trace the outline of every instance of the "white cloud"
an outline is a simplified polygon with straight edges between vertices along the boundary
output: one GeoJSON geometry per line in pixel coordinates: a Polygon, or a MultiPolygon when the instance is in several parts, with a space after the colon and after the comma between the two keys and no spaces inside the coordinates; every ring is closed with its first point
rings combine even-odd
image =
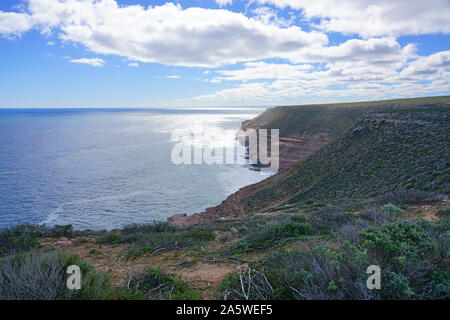
{"type": "Polygon", "coordinates": [[[446,0],[341,0],[316,0],[312,1],[296,0],[256,0],[262,4],[272,4],[281,8],[290,7],[297,10],[302,10],[307,19],[317,18],[322,19],[318,26],[323,30],[339,32],[347,34],[358,34],[366,38],[377,36],[393,36],[426,34],[443,32],[450,33],[450,2],[446,0]]]}
{"type": "Polygon", "coordinates": [[[214,79],[222,80],[247,81],[232,88],[222,89],[210,94],[194,97],[190,102],[218,105],[252,103],[263,105],[274,104],[291,99],[297,104],[302,98],[309,102],[340,101],[370,100],[397,97],[411,97],[420,95],[441,94],[448,94],[450,86],[450,51],[443,51],[424,57],[416,56],[414,48],[408,47],[399,48],[400,59],[388,59],[360,61],[356,60],[352,63],[341,59],[341,53],[347,51],[332,49],[327,58],[333,61],[326,64],[322,70],[305,65],[278,64],[261,62],[246,63],[242,69],[232,70],[218,70],[217,73],[223,75],[214,79]],[[410,56],[413,60],[406,60],[410,56]],[[260,82],[249,82],[258,80],[260,82]]]}
{"type": "Polygon", "coordinates": [[[178,104],[193,105],[191,104],[213,106],[246,105],[279,105],[291,100],[290,104],[337,102],[340,101],[358,101],[383,99],[405,97],[425,96],[438,93],[445,94],[448,90],[449,82],[422,84],[415,82],[400,83],[394,84],[372,83],[355,84],[340,88],[330,88],[324,87],[306,86],[301,82],[290,80],[278,80],[272,83],[268,82],[245,83],[233,88],[225,89],[217,91],[211,94],[199,96],[190,99],[178,100],[178,104]]]}
{"type": "Polygon", "coordinates": [[[17,36],[21,35],[25,32],[30,30],[33,26],[33,22],[31,16],[27,14],[22,13],[8,12],[4,12],[0,10],[0,35],[8,37],[17,36]]]}
{"type": "Polygon", "coordinates": [[[215,0],[216,3],[221,7],[223,7],[227,5],[231,5],[233,1],[234,0],[215,0]]]}
{"type": "MultiPolygon", "coordinates": [[[[56,29],[60,38],[64,41],[83,45],[94,53],[119,55],[135,61],[146,62],[154,62],[170,65],[211,67],[259,59],[285,57],[306,48],[313,48],[327,44],[328,39],[325,34],[318,32],[306,32],[295,26],[285,28],[248,17],[243,14],[221,9],[183,8],[170,2],[160,6],[145,8],[139,5],[119,6],[115,0],[86,0],[82,1],[72,0],[29,0],[28,14],[17,14],[25,20],[30,16],[34,27],[47,34],[56,29]]],[[[19,28],[14,28],[14,33],[20,33],[19,28]]]]}
{"type": "MultiPolygon", "coordinates": [[[[224,9],[184,8],[172,3],[157,6],[119,5],[116,0],[25,0],[28,5],[23,7],[20,12],[0,12],[0,37],[16,38],[33,29],[44,34],[46,40],[59,38],[63,44],[73,44],[98,55],[118,55],[130,68],[146,62],[191,67],[221,67],[213,70],[215,75],[202,80],[211,83],[223,83],[219,87],[236,86],[193,98],[188,101],[229,104],[268,104],[286,99],[298,99],[302,97],[365,99],[424,94],[449,90],[450,50],[423,57],[417,55],[418,50],[414,44],[400,45],[395,37],[400,35],[450,32],[448,0],[434,0],[432,5],[426,0],[384,0],[332,0],[255,0],[263,5],[241,13],[224,9]],[[362,38],[348,40],[337,45],[329,46],[326,32],[335,31],[346,34],[359,34],[362,38]],[[296,19],[294,15],[305,18],[314,31],[305,31],[294,25],[296,19]],[[270,3],[282,8],[291,7],[293,12],[281,17],[270,3]],[[243,63],[243,67],[229,66],[237,63],[243,63]]],[[[82,63],[100,67],[106,63],[102,58],[67,59],[74,63],[82,63]]],[[[216,0],[220,7],[232,4],[232,0],[216,0]]],[[[167,79],[179,79],[180,75],[168,75],[167,79]]],[[[207,70],[202,73],[207,75],[211,72],[207,70]]]]}
{"type": "MultiPolygon", "coordinates": [[[[387,64],[391,65],[396,65],[399,67],[406,62],[407,58],[411,57],[414,51],[408,45],[404,51],[395,38],[373,38],[368,40],[352,39],[347,41],[337,46],[322,47],[315,51],[309,52],[304,52],[303,56],[298,59],[302,61],[307,60],[314,62],[319,61],[331,63],[334,62],[346,62],[352,65],[359,62],[366,64],[379,65],[383,65],[387,64]]],[[[295,60],[294,56],[291,60],[295,60]]]]}
{"type": "Polygon", "coordinates": [[[400,73],[400,77],[411,78],[418,80],[433,79],[440,75],[444,77],[449,73],[446,71],[450,69],[450,51],[442,51],[431,55],[427,57],[422,57],[412,62],[400,73]]]}
{"type": "Polygon", "coordinates": [[[92,66],[95,67],[100,67],[104,66],[105,62],[103,59],[99,58],[83,58],[79,59],[73,59],[69,61],[72,63],[87,64],[92,66]]]}
{"type": "Polygon", "coordinates": [[[291,57],[291,61],[314,63],[319,62],[325,64],[322,70],[313,68],[311,64],[280,64],[260,62],[253,62],[245,63],[243,69],[227,70],[220,70],[216,72],[222,75],[217,79],[245,81],[263,79],[276,79],[280,80],[293,79],[301,79],[311,81],[320,80],[329,83],[335,82],[374,81],[386,81],[397,75],[396,70],[404,67],[409,59],[416,57],[414,46],[408,45],[402,48],[394,38],[375,38],[367,40],[354,39],[346,41],[338,46],[322,47],[312,52],[303,50],[298,56],[291,57]]]}
{"type": "Polygon", "coordinates": [[[297,79],[305,76],[307,72],[311,70],[313,66],[304,64],[302,65],[280,64],[268,63],[261,61],[259,62],[253,62],[245,63],[243,69],[231,70],[220,70],[216,72],[225,76],[223,77],[217,77],[216,79],[224,80],[245,81],[263,79],[297,79]]]}
{"type": "Polygon", "coordinates": [[[265,24],[273,24],[282,27],[287,27],[293,24],[294,20],[295,20],[295,16],[291,15],[290,19],[288,20],[279,17],[277,11],[265,6],[261,7],[257,7],[256,9],[252,10],[253,14],[255,15],[254,18],[264,23],[265,24]]]}

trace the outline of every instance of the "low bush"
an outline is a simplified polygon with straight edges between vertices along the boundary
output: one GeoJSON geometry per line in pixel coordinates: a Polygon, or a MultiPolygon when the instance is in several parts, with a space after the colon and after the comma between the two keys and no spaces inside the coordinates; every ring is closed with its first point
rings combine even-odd
{"type": "Polygon", "coordinates": [[[0,299],[9,300],[54,300],[77,299],[103,299],[108,298],[110,291],[110,283],[108,277],[102,273],[97,271],[88,263],[79,259],[77,255],[68,256],[56,251],[45,253],[33,250],[28,253],[21,253],[17,255],[6,258],[0,261],[0,299]],[[69,290],[66,285],[67,276],[66,271],[69,265],[79,265],[82,276],[81,290],[69,290]]]}
{"type": "Polygon", "coordinates": [[[173,279],[173,278],[161,269],[149,268],[142,272],[131,277],[130,278],[125,286],[118,291],[118,299],[141,299],[158,300],[162,299],[177,300],[192,300],[199,299],[200,297],[199,293],[182,281],[173,279]]]}
{"type": "Polygon", "coordinates": [[[181,228],[176,228],[165,222],[155,222],[151,224],[141,225],[132,225],[119,230],[112,231],[101,237],[98,241],[101,243],[108,243],[112,244],[121,243],[127,243],[132,245],[132,248],[128,255],[129,258],[138,256],[144,253],[159,250],[169,250],[187,248],[195,248],[215,239],[215,235],[212,230],[200,226],[181,228]]]}
{"type": "Polygon", "coordinates": [[[382,207],[383,212],[389,216],[394,217],[398,217],[403,215],[404,213],[404,211],[400,208],[394,205],[391,204],[387,204],[383,206],[382,207]]]}
{"type": "Polygon", "coordinates": [[[434,223],[420,220],[415,222],[399,221],[376,227],[369,227],[360,233],[360,239],[356,244],[345,240],[339,248],[333,249],[329,246],[315,247],[307,251],[302,250],[280,251],[270,254],[260,261],[250,264],[249,270],[230,274],[220,287],[219,292],[222,298],[231,299],[446,299],[450,298],[449,245],[449,221],[434,223]],[[369,265],[378,265],[381,269],[381,290],[369,290],[366,285],[367,277],[366,270],[369,265]]]}
{"type": "Polygon", "coordinates": [[[248,234],[247,236],[233,244],[230,249],[234,253],[243,253],[255,250],[265,249],[276,246],[285,242],[293,240],[297,238],[314,234],[315,232],[311,225],[307,223],[294,222],[297,220],[303,221],[303,218],[294,217],[294,221],[288,219],[282,222],[263,227],[259,231],[248,234]]]}
{"type": "Polygon", "coordinates": [[[439,202],[443,199],[442,195],[436,192],[427,191],[421,190],[395,190],[397,191],[390,192],[381,197],[380,198],[380,202],[386,204],[402,205],[403,204],[415,205],[424,204],[430,204],[439,202]]]}
{"type": "Polygon", "coordinates": [[[64,236],[68,237],[73,235],[74,233],[72,225],[57,225],[52,228],[47,227],[43,225],[22,224],[8,228],[0,229],[0,256],[9,255],[39,247],[39,238],[44,237],[60,237],[64,236]]]}
{"type": "Polygon", "coordinates": [[[347,213],[340,208],[339,207],[329,206],[316,211],[311,212],[308,219],[312,226],[318,230],[324,232],[337,228],[353,220],[354,217],[351,214],[347,213]]]}
{"type": "Polygon", "coordinates": [[[361,211],[359,214],[363,219],[377,225],[381,225],[388,222],[392,222],[394,220],[395,216],[388,211],[390,210],[383,210],[382,208],[378,207],[370,207],[361,211]]]}

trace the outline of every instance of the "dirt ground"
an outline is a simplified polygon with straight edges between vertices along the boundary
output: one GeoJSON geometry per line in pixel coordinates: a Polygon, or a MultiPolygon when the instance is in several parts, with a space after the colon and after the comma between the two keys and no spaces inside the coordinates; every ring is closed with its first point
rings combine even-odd
{"type": "MultiPolygon", "coordinates": [[[[49,250],[52,248],[58,248],[63,252],[70,254],[77,254],[80,258],[89,262],[99,270],[106,272],[112,276],[112,284],[115,286],[126,285],[131,275],[141,272],[147,267],[158,268],[166,271],[173,276],[184,281],[193,288],[197,289],[203,299],[212,300],[217,298],[217,288],[229,273],[247,267],[247,260],[243,260],[221,259],[220,261],[214,257],[207,258],[195,258],[196,251],[190,250],[161,251],[153,253],[147,253],[136,258],[126,259],[126,255],[129,250],[129,246],[122,244],[118,245],[98,244],[95,237],[90,237],[58,238],[42,238],[40,242],[42,246],[42,250],[49,250]]],[[[256,260],[257,255],[253,254],[253,256],[247,256],[246,259],[256,260]]]]}

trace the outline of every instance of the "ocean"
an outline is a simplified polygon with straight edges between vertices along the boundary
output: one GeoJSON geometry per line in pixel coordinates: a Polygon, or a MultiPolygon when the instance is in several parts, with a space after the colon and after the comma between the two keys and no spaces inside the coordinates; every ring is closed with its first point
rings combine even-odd
{"type": "Polygon", "coordinates": [[[225,108],[221,109],[176,110],[139,109],[72,109],[0,110],[0,228],[23,223],[54,225],[72,224],[76,229],[112,229],[135,223],[146,223],[156,220],[161,221],[172,215],[182,213],[192,214],[218,204],[229,195],[242,187],[262,180],[271,174],[249,170],[240,162],[228,164],[174,164],[172,151],[178,142],[191,143],[194,151],[207,145],[223,149],[226,157],[235,144],[234,134],[239,128],[242,121],[253,118],[264,110],[260,108],[225,108]],[[194,138],[192,134],[200,130],[214,133],[194,138]]]}

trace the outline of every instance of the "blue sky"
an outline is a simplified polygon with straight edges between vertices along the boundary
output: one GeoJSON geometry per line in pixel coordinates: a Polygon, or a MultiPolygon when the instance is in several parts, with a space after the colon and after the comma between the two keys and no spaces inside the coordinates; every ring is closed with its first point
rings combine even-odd
{"type": "Polygon", "coordinates": [[[137,0],[1,0],[0,5],[0,108],[121,107],[270,106],[274,105],[353,101],[449,94],[450,90],[450,2],[446,0],[364,0],[358,1],[306,0],[236,0],[180,1],[176,2],[137,0]]]}

